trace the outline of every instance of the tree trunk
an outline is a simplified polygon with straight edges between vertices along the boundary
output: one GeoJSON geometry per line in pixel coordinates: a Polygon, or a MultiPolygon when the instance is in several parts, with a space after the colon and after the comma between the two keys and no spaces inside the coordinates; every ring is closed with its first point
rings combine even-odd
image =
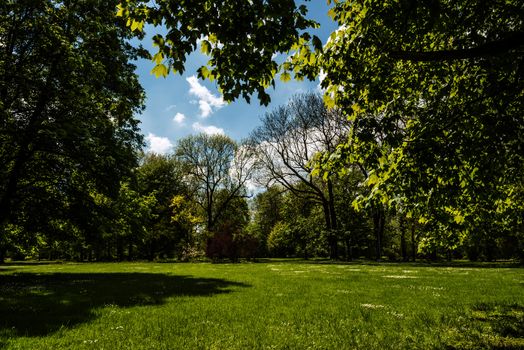
{"type": "Polygon", "coordinates": [[[26,164],[33,155],[35,147],[31,147],[35,137],[41,127],[42,119],[42,113],[45,109],[49,100],[52,83],[52,78],[54,77],[56,64],[59,58],[57,54],[53,59],[51,63],[45,87],[39,91],[39,97],[34,109],[30,117],[26,129],[18,132],[25,133],[20,140],[19,146],[13,158],[14,163],[11,169],[8,173],[4,191],[0,193],[0,230],[4,227],[11,214],[13,209],[11,203],[16,194],[19,181],[21,177],[23,169],[26,164]]]}
{"type": "Polygon", "coordinates": [[[129,242],[128,247],[128,252],[127,259],[128,261],[132,261],[133,257],[133,246],[132,242],[129,242]]]}
{"type": "Polygon", "coordinates": [[[326,227],[328,234],[328,242],[330,254],[330,259],[336,260],[337,259],[336,248],[336,240],[333,233],[333,229],[331,219],[331,217],[328,200],[324,199],[323,198],[322,203],[326,225],[326,227]]]}
{"type": "Polygon", "coordinates": [[[309,259],[308,253],[306,245],[304,245],[303,249],[304,259],[307,260],[309,259]]]}
{"type": "Polygon", "coordinates": [[[101,257],[100,245],[101,244],[97,243],[95,249],[95,258],[97,262],[99,262],[101,257]]]}
{"type": "Polygon", "coordinates": [[[120,262],[124,260],[124,246],[123,237],[120,235],[118,235],[116,240],[117,256],[118,261],[120,261],[120,262]]]}
{"type": "Polygon", "coordinates": [[[25,166],[26,161],[29,156],[25,154],[19,153],[19,155],[15,158],[13,166],[10,172],[6,183],[5,190],[1,193],[0,202],[0,230],[3,230],[12,212],[12,200],[15,195],[17,190],[18,184],[22,171],[24,164],[25,166]]]}
{"type": "Polygon", "coordinates": [[[107,253],[106,261],[110,261],[113,260],[112,255],[113,257],[112,250],[112,244],[109,242],[108,241],[106,248],[106,255],[107,253]]]}
{"type": "Polygon", "coordinates": [[[351,244],[351,240],[350,238],[346,238],[345,240],[346,252],[346,261],[351,261],[353,260],[353,256],[351,244]]]}
{"type": "Polygon", "coordinates": [[[330,233],[332,237],[331,248],[331,259],[338,259],[338,225],[335,208],[334,203],[333,185],[331,180],[329,178],[327,183],[328,187],[328,205],[331,224],[331,231],[330,233]]]}
{"type": "Polygon", "coordinates": [[[384,230],[385,216],[384,210],[382,206],[378,204],[373,210],[373,216],[374,230],[376,242],[376,260],[381,262],[382,252],[382,239],[384,230]]]}
{"type": "Polygon", "coordinates": [[[416,257],[417,249],[415,233],[416,231],[416,226],[414,221],[411,226],[411,236],[412,254],[412,261],[414,262],[416,261],[416,257]]]}
{"type": "Polygon", "coordinates": [[[5,262],[5,249],[6,248],[0,247],[0,264],[4,264],[5,262]]]}
{"type": "Polygon", "coordinates": [[[408,261],[407,251],[406,232],[406,220],[403,214],[400,218],[400,224],[399,222],[401,237],[401,249],[402,261],[406,262],[407,261],[408,261]]]}
{"type": "Polygon", "coordinates": [[[154,246],[154,242],[152,242],[149,244],[148,261],[153,261],[154,259],[154,255],[155,251],[154,246]]]}

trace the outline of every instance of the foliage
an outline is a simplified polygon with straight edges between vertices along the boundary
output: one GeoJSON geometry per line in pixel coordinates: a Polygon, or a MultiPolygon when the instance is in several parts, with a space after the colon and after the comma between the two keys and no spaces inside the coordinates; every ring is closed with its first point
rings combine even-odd
{"type": "MultiPolygon", "coordinates": [[[[235,197],[223,211],[213,230],[208,233],[211,235],[206,242],[206,255],[214,260],[219,260],[224,258],[228,258],[235,262],[239,258],[251,258],[255,257],[258,240],[244,231],[249,221],[249,210],[247,202],[243,197],[235,197]]],[[[217,193],[217,201],[219,202],[230,195],[223,190],[217,193]]]]}
{"type": "Polygon", "coordinates": [[[152,71],[156,76],[165,76],[171,71],[182,74],[187,56],[199,46],[202,52],[210,57],[208,64],[198,69],[199,78],[216,80],[226,101],[231,101],[242,95],[249,103],[250,95],[256,92],[261,103],[267,105],[271,98],[265,91],[269,86],[274,86],[276,73],[282,71],[282,80],[289,79],[288,64],[278,65],[274,59],[274,54],[284,53],[294,50],[304,53],[311,52],[307,42],[312,39],[316,43],[320,43],[319,39],[308,34],[304,30],[318,25],[313,21],[306,19],[307,7],[303,5],[297,7],[294,0],[213,1],[209,0],[187,2],[179,1],[158,0],[153,3],[145,0],[122,0],[118,7],[118,15],[126,19],[128,25],[138,36],[143,33],[144,24],[165,27],[167,34],[154,34],[153,41],[158,50],[152,57],[155,66],[152,71]]]}
{"type": "Polygon", "coordinates": [[[289,255],[294,255],[294,245],[293,236],[290,225],[283,222],[277,222],[273,227],[267,239],[267,244],[269,252],[274,256],[281,257],[285,257],[289,255]]]}
{"type": "Polygon", "coordinates": [[[522,156],[523,122],[522,38],[524,5],[521,1],[490,2],[450,1],[369,1],[365,2],[335,1],[330,13],[340,26],[331,36],[318,60],[325,75],[322,85],[326,90],[326,102],[341,107],[354,124],[351,138],[334,154],[325,158],[328,170],[342,170],[349,163],[358,163],[369,169],[366,181],[372,191],[354,204],[361,205],[372,198],[401,211],[425,224],[426,241],[436,248],[443,245],[451,249],[458,247],[474,232],[489,227],[491,236],[503,231],[512,236],[521,226],[524,204],[520,195],[522,191],[524,160],[522,156]]]}
{"type": "MultiPolygon", "coordinates": [[[[147,239],[149,228],[148,223],[154,220],[158,214],[154,214],[155,208],[158,204],[158,200],[152,192],[145,195],[141,195],[136,191],[130,188],[128,183],[121,184],[120,193],[117,201],[115,201],[114,210],[118,214],[118,218],[113,225],[113,230],[117,236],[117,254],[119,260],[123,260],[124,241],[127,241],[128,246],[142,242],[147,239]]],[[[131,260],[132,256],[131,249],[128,248],[128,259],[131,260]]]]}
{"type": "Polygon", "coordinates": [[[291,0],[213,1],[124,0],[116,7],[116,1],[25,0],[0,3],[0,258],[45,255],[50,258],[89,260],[142,257],[198,256],[207,238],[209,255],[233,258],[265,254],[323,256],[327,247],[331,258],[371,257],[374,244],[376,258],[418,255],[432,258],[468,256],[471,260],[524,257],[524,127],[522,121],[524,81],[522,2],[516,0],[484,2],[440,0],[419,2],[410,0],[374,1],[331,1],[330,16],[340,25],[325,45],[304,30],[317,25],[306,18],[307,8],[291,0]],[[147,56],[155,62],[154,75],[165,76],[171,71],[183,73],[186,57],[199,47],[211,60],[199,70],[199,77],[216,81],[227,101],[257,93],[261,104],[270,102],[266,91],[279,73],[282,80],[322,77],[325,105],[316,94],[296,95],[289,103],[267,114],[246,144],[238,144],[224,135],[199,135],[180,140],[172,156],[138,155],[143,142],[135,115],[141,111],[144,96],[130,61],[147,56]],[[143,38],[146,23],[167,30],[152,37],[158,51],[152,55],[128,44],[131,37],[143,38]],[[263,185],[279,184],[256,198],[251,222],[246,187],[255,172],[263,185]],[[277,53],[291,54],[280,66],[274,61],[277,53]]]}
{"type": "Polygon", "coordinates": [[[259,242],[259,246],[257,250],[259,256],[266,256],[268,252],[267,241],[271,231],[277,222],[281,221],[282,219],[281,213],[283,204],[283,190],[278,186],[271,186],[266,191],[258,193],[253,200],[251,211],[253,216],[250,225],[246,229],[251,235],[257,238],[259,242]]]}
{"type": "Polygon", "coordinates": [[[343,244],[344,255],[347,261],[360,256],[373,257],[372,249],[375,237],[372,236],[373,229],[372,220],[372,213],[369,209],[357,210],[352,206],[352,202],[360,196],[366,195],[368,190],[363,184],[365,179],[361,170],[356,167],[348,167],[343,175],[338,177],[338,180],[334,189],[336,199],[334,206],[338,214],[338,218],[340,234],[340,239],[343,244]]]}
{"type": "Polygon", "coordinates": [[[110,218],[106,209],[96,198],[116,198],[119,192],[119,183],[136,163],[136,150],[143,144],[134,115],[142,109],[143,93],[130,61],[140,53],[129,45],[130,31],[118,26],[113,9],[116,2],[92,0],[80,1],[2,1],[0,8],[0,131],[0,240],[4,240],[6,225],[14,225],[29,235],[45,234],[50,242],[78,231],[85,235],[93,231],[101,231],[110,218]]]}
{"type": "Polygon", "coordinates": [[[148,259],[152,259],[159,254],[164,254],[171,255],[174,250],[180,250],[182,245],[190,242],[189,236],[191,231],[188,231],[189,227],[183,225],[175,225],[172,220],[173,208],[172,210],[173,198],[176,196],[187,196],[189,192],[183,180],[183,170],[182,166],[174,157],[154,154],[145,154],[141,160],[141,164],[136,171],[136,178],[138,191],[143,196],[152,196],[156,199],[156,204],[152,209],[153,215],[149,220],[145,219],[146,230],[147,234],[143,237],[142,242],[144,250],[148,251],[147,255],[148,259]]]}
{"type": "Polygon", "coordinates": [[[337,215],[334,206],[334,178],[329,176],[321,177],[314,170],[316,156],[322,152],[333,152],[338,144],[347,137],[350,127],[348,123],[336,109],[327,109],[319,95],[314,93],[295,95],[286,105],[277,108],[262,118],[262,124],[253,131],[250,136],[250,145],[254,149],[255,157],[258,167],[257,181],[266,184],[277,184],[306,201],[312,201],[321,205],[323,209],[325,226],[329,236],[330,254],[333,259],[338,258],[337,245],[338,238],[335,233],[338,228],[337,215]]]}
{"type": "Polygon", "coordinates": [[[251,175],[250,153],[241,148],[229,137],[221,135],[214,135],[200,134],[179,140],[175,150],[176,158],[181,164],[185,173],[185,182],[194,196],[194,200],[200,207],[206,220],[206,228],[208,232],[212,232],[221,219],[224,219],[225,213],[232,207],[234,202],[246,195],[245,186],[251,175]]]}
{"type": "Polygon", "coordinates": [[[197,225],[202,224],[205,220],[197,215],[198,212],[195,207],[193,202],[189,200],[183,195],[175,195],[171,201],[171,205],[172,213],[171,220],[181,226],[185,228],[189,231],[193,231],[197,225]]]}

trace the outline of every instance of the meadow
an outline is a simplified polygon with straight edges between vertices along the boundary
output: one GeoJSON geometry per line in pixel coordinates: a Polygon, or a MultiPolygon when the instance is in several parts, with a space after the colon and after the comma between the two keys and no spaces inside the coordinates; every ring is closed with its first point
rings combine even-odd
{"type": "Polygon", "coordinates": [[[11,263],[0,266],[0,348],[11,349],[524,349],[524,269],[501,264],[459,264],[449,265],[374,263],[331,263],[319,261],[272,260],[256,263],[226,264],[192,263],[65,263],[47,264],[11,263]]]}

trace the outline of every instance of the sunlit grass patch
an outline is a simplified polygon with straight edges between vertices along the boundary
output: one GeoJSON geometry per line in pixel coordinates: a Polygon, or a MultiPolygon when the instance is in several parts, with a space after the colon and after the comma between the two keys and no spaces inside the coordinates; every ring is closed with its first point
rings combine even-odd
{"type": "Polygon", "coordinates": [[[381,277],[385,278],[400,279],[414,279],[418,278],[417,276],[399,275],[386,275],[381,277]]]}
{"type": "Polygon", "coordinates": [[[386,307],[384,305],[368,304],[360,304],[360,306],[364,308],[375,309],[381,309],[386,307]]]}

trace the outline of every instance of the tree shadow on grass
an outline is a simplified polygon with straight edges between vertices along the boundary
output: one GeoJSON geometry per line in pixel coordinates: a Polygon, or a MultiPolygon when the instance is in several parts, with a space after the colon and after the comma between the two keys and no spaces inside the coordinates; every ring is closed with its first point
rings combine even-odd
{"type": "Polygon", "coordinates": [[[474,313],[474,319],[478,321],[489,325],[495,334],[503,337],[524,338],[524,306],[517,304],[505,304],[481,303],[473,307],[474,313]]]}
{"type": "Polygon", "coordinates": [[[41,260],[23,261],[19,261],[15,260],[13,261],[7,261],[1,264],[0,265],[1,266],[7,267],[12,266],[30,266],[49,265],[60,265],[64,263],[65,262],[60,261],[48,260],[41,260]]]}
{"type": "Polygon", "coordinates": [[[466,322],[469,332],[464,332],[458,333],[458,337],[450,344],[445,348],[451,350],[489,349],[498,350],[511,350],[524,349],[524,306],[517,304],[491,303],[480,303],[473,306],[471,310],[471,314],[466,322]]]}
{"type": "Polygon", "coordinates": [[[145,273],[92,273],[87,274],[65,273],[48,274],[20,273],[0,276],[0,338],[19,336],[44,336],[63,327],[70,327],[95,319],[95,309],[106,306],[131,307],[163,304],[168,297],[185,296],[208,297],[219,294],[230,293],[232,287],[249,287],[247,284],[220,279],[145,273]]]}

